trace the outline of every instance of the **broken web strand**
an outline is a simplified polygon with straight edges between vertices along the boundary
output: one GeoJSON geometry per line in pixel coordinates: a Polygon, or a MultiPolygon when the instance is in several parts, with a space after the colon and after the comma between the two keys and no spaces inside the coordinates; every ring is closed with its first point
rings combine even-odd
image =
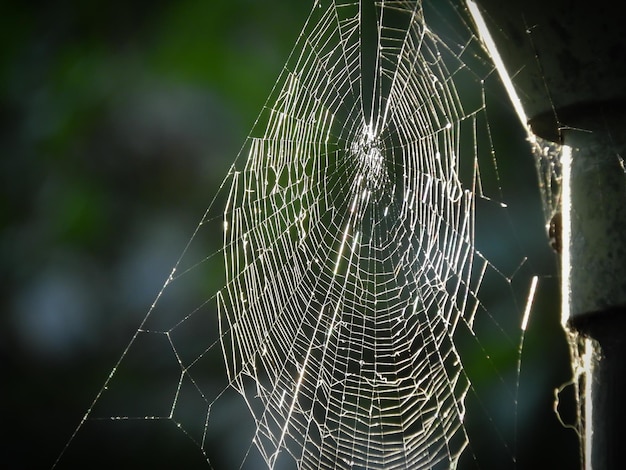
{"type": "MultiPolygon", "coordinates": [[[[527,138],[534,157],[543,209],[546,234],[551,248],[560,255],[563,247],[564,236],[561,231],[568,225],[562,220],[561,209],[563,172],[562,157],[566,160],[569,149],[565,146],[540,137],[534,134],[528,125],[528,119],[514,83],[516,79],[515,75],[510,76],[480,11],[475,2],[468,0],[468,7],[479,32],[480,36],[491,56],[522,127],[526,129],[527,138]]],[[[586,360],[585,354],[569,332],[565,331],[572,361],[573,379],[554,389],[553,413],[563,427],[573,429],[580,435],[579,427],[582,422],[580,418],[580,408],[576,406],[578,415],[576,425],[566,424],[562,418],[559,406],[563,390],[571,386],[576,389],[575,395],[580,396],[578,390],[578,379],[586,360]]],[[[534,52],[534,65],[539,71],[543,71],[541,56],[535,47],[532,33],[534,28],[525,23],[526,40],[534,52]]],[[[519,382],[521,374],[521,357],[530,310],[527,306],[524,316],[518,366],[516,393],[519,393],[519,382]]],[[[555,121],[560,122],[553,100],[549,84],[544,77],[543,85],[547,99],[550,101],[555,121]]],[[[536,291],[537,278],[533,277],[527,305],[531,305],[536,291]]],[[[561,261],[560,256],[557,256],[557,266],[561,261]]],[[[562,125],[558,124],[559,129],[566,129],[562,125]]],[[[517,405],[516,407],[516,423],[517,421],[517,405]]],[[[562,285],[562,291],[566,292],[562,285]]]]}
{"type": "MultiPolygon", "coordinates": [[[[375,26],[375,60],[373,85],[364,84],[360,3],[317,3],[275,88],[239,156],[157,300],[121,358],[124,363],[140,336],[161,337],[176,366],[167,406],[163,412],[102,414],[107,419],[163,420],[174,423],[206,455],[209,463],[216,416],[232,387],[244,397],[254,421],[254,435],[234,457],[243,468],[258,448],[267,467],[278,468],[286,460],[304,468],[338,468],[453,467],[468,446],[475,452],[466,427],[466,395],[471,390],[511,460],[515,455],[469,377],[457,335],[461,329],[504,385],[491,356],[490,337],[475,331],[483,320],[508,343],[514,344],[496,319],[501,313],[483,294],[493,279],[511,293],[515,270],[497,269],[488,248],[475,239],[476,217],[485,206],[503,213],[504,204],[490,126],[485,115],[485,83],[492,69],[471,52],[474,36],[447,42],[434,33],[419,2],[385,2],[374,4],[368,24],[375,26]],[[227,281],[205,295],[197,307],[174,307],[161,297],[185,283],[207,281],[205,266],[223,257],[227,281]],[[225,356],[227,380],[222,387],[205,384],[207,365],[216,360],[216,352],[225,356]],[[216,227],[224,236],[223,248],[204,256],[195,244],[216,227]],[[185,409],[193,394],[201,412],[191,419],[185,409]],[[191,347],[186,341],[194,334],[207,336],[202,346],[191,347]],[[456,89],[474,83],[474,101],[456,89]],[[214,329],[195,329],[199,319],[214,329]]],[[[101,400],[118,368],[118,363],[93,405],[101,400]]],[[[433,7],[428,4],[430,18],[448,18],[433,7]]],[[[457,29],[444,22],[440,26],[451,33],[457,29]]]]}

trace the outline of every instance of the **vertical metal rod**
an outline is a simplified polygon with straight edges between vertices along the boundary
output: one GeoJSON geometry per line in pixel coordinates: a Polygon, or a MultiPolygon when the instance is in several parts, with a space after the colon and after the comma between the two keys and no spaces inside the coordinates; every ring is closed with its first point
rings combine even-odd
{"type": "Polygon", "coordinates": [[[568,163],[564,155],[564,165],[569,165],[569,171],[563,172],[566,179],[563,183],[569,195],[569,201],[563,201],[564,221],[570,221],[564,233],[569,234],[569,240],[563,240],[569,252],[569,266],[563,266],[563,276],[569,281],[563,294],[569,297],[568,306],[572,316],[596,312],[626,304],[626,172],[622,155],[626,157],[625,139],[626,125],[620,133],[619,128],[626,123],[626,119],[612,117],[610,122],[602,116],[596,117],[592,116],[577,120],[576,129],[563,131],[564,143],[571,149],[568,163]]]}
{"type": "Polygon", "coordinates": [[[624,468],[622,453],[626,445],[623,428],[626,417],[626,173],[622,157],[626,152],[626,119],[620,116],[591,113],[588,117],[576,119],[578,127],[563,131],[564,142],[569,148],[563,157],[564,171],[564,194],[567,199],[563,201],[564,246],[563,267],[563,324],[578,336],[585,356],[582,397],[584,408],[584,465],[586,469],[602,470],[624,468]]]}

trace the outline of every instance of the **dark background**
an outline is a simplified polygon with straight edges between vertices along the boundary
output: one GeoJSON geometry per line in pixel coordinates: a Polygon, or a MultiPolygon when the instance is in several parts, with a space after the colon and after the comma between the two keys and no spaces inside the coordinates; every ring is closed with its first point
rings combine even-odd
{"type": "MultiPolygon", "coordinates": [[[[49,468],[54,462],[159,291],[247,135],[308,15],[311,2],[238,0],[228,1],[182,1],[4,2],[0,4],[0,213],[1,305],[0,350],[3,373],[2,420],[5,430],[3,468],[49,468]]],[[[566,344],[559,326],[557,259],[547,246],[532,156],[505,97],[489,113],[499,124],[493,137],[501,171],[511,178],[504,189],[513,213],[523,213],[518,236],[534,270],[540,277],[539,291],[523,351],[516,445],[504,452],[518,457],[518,468],[577,468],[576,435],[560,426],[553,412],[553,390],[570,378],[566,344]]],[[[166,442],[139,440],[126,444],[136,460],[146,467],[165,466],[154,450],[166,442]]],[[[498,468],[489,459],[489,448],[503,448],[502,443],[478,441],[470,444],[481,468],[498,468]]],[[[197,461],[196,449],[182,446],[174,451],[181,469],[197,461]]],[[[83,467],[96,467],[104,454],[91,451],[83,467]]],[[[215,252],[221,240],[220,233],[207,249],[215,252]]],[[[490,426],[501,418],[490,413],[490,426]]]]}

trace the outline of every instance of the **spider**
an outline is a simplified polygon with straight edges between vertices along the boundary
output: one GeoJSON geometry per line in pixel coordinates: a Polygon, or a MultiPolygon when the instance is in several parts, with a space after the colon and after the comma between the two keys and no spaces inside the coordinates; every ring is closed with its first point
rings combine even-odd
{"type": "Polygon", "coordinates": [[[553,250],[559,254],[561,254],[562,246],[562,216],[560,211],[557,211],[552,217],[549,223],[548,232],[549,239],[549,243],[553,250]]]}

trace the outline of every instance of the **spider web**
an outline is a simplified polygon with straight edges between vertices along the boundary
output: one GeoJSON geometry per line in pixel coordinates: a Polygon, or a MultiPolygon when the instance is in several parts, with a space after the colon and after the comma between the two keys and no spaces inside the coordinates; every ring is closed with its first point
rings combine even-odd
{"type": "MultiPolygon", "coordinates": [[[[523,256],[497,257],[496,238],[512,240],[497,162],[487,117],[486,86],[495,74],[459,5],[412,1],[358,2],[320,1],[315,4],[290,57],[245,144],[167,282],[67,446],[69,452],[94,423],[167,424],[192,441],[210,466],[255,466],[257,452],[268,468],[455,468],[471,443],[466,404],[469,390],[480,396],[470,377],[487,366],[513,411],[517,409],[516,380],[505,379],[491,357],[496,350],[519,356],[520,325],[531,277],[523,256]],[[232,461],[222,464],[213,455],[223,432],[237,433],[238,449],[227,447],[232,461]],[[134,389],[130,378],[152,374],[157,377],[158,389],[150,399],[134,389]],[[233,396],[242,396],[249,411],[247,417],[234,409],[233,396]],[[501,233],[490,233],[483,222],[496,218],[501,233]],[[216,233],[224,234],[222,248],[209,248],[216,233]],[[190,286],[202,299],[198,305],[188,293],[190,286]],[[222,363],[224,383],[216,381],[222,363]],[[215,278],[216,264],[226,277],[215,278]],[[243,423],[234,429],[234,416],[243,423]]],[[[494,420],[495,413],[478,397],[492,434],[511,462],[515,460],[514,438],[494,420]]],[[[477,460],[475,449],[469,451],[470,459],[477,460]]]]}

